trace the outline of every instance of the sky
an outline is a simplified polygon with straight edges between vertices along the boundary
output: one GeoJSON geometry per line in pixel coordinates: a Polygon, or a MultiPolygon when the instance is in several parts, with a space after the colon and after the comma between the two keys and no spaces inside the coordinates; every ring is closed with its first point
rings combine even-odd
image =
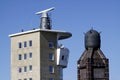
{"type": "Polygon", "coordinates": [[[72,37],[68,39],[60,41],[58,42],[65,45],[65,47],[69,48],[70,52],[68,67],[64,70],[63,74],[64,80],[77,80],[77,61],[84,51],[85,50],[84,43],[84,33],[93,28],[94,29],[101,33],[101,49],[107,58],[109,58],[109,64],[110,80],[120,80],[120,73],[119,75],[120,69],[120,62],[119,64],[120,58],[120,30],[120,0],[0,0],[0,28],[1,26],[0,32],[1,36],[0,41],[0,79],[3,80],[10,80],[10,37],[7,36],[10,34],[17,33],[21,31],[23,28],[25,32],[34,28],[39,28],[40,22],[40,15],[35,15],[35,13],[42,10],[47,9],[51,7],[55,7],[55,10],[51,11],[50,14],[52,22],[52,29],[56,30],[60,30],[67,31],[72,33],[72,37]]]}

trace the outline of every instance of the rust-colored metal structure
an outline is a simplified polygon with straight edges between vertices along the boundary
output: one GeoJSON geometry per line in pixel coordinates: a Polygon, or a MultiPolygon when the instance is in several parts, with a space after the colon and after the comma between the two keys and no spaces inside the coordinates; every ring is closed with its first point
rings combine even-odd
{"type": "Polygon", "coordinates": [[[100,33],[99,33],[95,30],[92,29],[90,30],[86,33],[85,34],[85,48],[86,48],[82,55],[79,59],[77,63],[77,65],[78,73],[77,71],[78,80],[109,80],[109,61],[105,56],[101,50],[100,47],[101,40],[100,37],[100,33]]]}

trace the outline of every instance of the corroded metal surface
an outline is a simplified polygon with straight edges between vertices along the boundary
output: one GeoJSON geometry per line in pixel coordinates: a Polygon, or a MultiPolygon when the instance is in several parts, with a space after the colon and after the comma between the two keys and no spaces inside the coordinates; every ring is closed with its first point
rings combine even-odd
{"type": "Polygon", "coordinates": [[[97,31],[93,30],[89,30],[85,35],[85,47],[86,49],[91,48],[95,48],[93,49],[100,48],[100,41],[101,43],[100,39],[100,35],[97,31]]]}
{"type": "Polygon", "coordinates": [[[100,49],[100,45],[101,41],[100,39],[100,35],[97,31],[93,30],[89,30],[85,35],[85,46],[86,50],[85,50],[80,58],[77,63],[78,66],[77,67],[78,71],[77,72],[78,80],[109,80],[109,60],[108,60],[100,49]]]}

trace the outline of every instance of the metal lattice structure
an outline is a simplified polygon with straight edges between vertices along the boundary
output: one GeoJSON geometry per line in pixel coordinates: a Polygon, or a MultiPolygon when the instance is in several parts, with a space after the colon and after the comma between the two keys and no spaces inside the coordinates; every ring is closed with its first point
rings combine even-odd
{"type": "Polygon", "coordinates": [[[78,75],[78,80],[109,80],[109,60],[108,60],[100,49],[100,41],[101,43],[100,39],[100,35],[97,31],[93,30],[88,31],[85,35],[85,46],[86,50],[85,50],[80,58],[77,63],[78,64],[77,68],[78,70],[77,75],[78,73],[77,77],[78,75]]]}

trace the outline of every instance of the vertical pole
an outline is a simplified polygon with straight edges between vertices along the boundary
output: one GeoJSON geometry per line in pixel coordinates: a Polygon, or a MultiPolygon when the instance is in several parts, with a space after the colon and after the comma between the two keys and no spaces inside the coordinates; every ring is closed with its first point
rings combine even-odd
{"type": "Polygon", "coordinates": [[[63,80],[63,69],[60,65],[60,80],[63,80]]]}

